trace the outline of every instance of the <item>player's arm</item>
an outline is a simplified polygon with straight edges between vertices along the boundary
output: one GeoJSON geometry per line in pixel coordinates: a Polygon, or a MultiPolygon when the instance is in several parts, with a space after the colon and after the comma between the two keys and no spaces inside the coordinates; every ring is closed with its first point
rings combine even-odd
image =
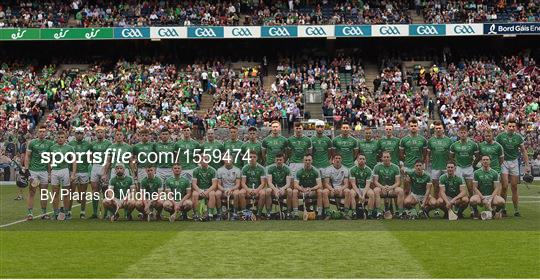
{"type": "Polygon", "coordinates": [[[424,200],[421,202],[423,206],[427,206],[428,199],[431,193],[432,193],[433,185],[431,182],[426,184],[426,193],[424,195],[424,200]]]}
{"type": "Polygon", "coordinates": [[[327,189],[332,190],[332,187],[330,183],[330,178],[325,176],[321,181],[322,183],[322,187],[323,189],[327,189]]]}
{"type": "Polygon", "coordinates": [[[244,189],[249,192],[250,191],[247,185],[247,178],[244,174],[241,179],[241,189],[244,189]]]}
{"type": "Polygon", "coordinates": [[[287,176],[286,178],[286,182],[284,186],[281,189],[280,187],[280,191],[284,191],[289,188],[291,187],[291,182],[292,178],[291,176],[287,176]]]}
{"type": "Polygon", "coordinates": [[[394,188],[399,187],[401,184],[401,175],[396,175],[395,178],[395,183],[391,186],[389,187],[394,188]]]}
{"type": "Polygon", "coordinates": [[[382,189],[384,187],[379,181],[379,176],[376,174],[374,174],[373,177],[373,185],[376,187],[378,187],[382,189]]]}
{"type": "Polygon", "coordinates": [[[425,156],[426,154],[424,161],[424,162],[426,169],[429,165],[429,160],[431,156],[431,149],[429,149],[429,147],[425,149],[425,156]]]}
{"type": "Polygon", "coordinates": [[[500,196],[501,194],[502,186],[500,181],[494,181],[494,191],[492,195],[498,195],[500,196]]]}
{"type": "Polygon", "coordinates": [[[321,178],[317,178],[316,181],[316,185],[310,189],[313,191],[320,189],[324,188],[323,187],[322,181],[321,178]]]}
{"type": "Polygon", "coordinates": [[[519,148],[521,151],[525,164],[525,173],[531,174],[531,168],[528,155],[525,147],[524,144],[520,144],[519,148]]]}
{"type": "Polygon", "coordinates": [[[31,145],[29,144],[26,151],[24,158],[23,166],[24,170],[28,170],[29,166],[29,162],[31,157],[32,152],[31,147],[31,145]]]}
{"type": "Polygon", "coordinates": [[[451,145],[450,148],[448,158],[449,161],[455,161],[454,144],[458,142],[453,142],[455,143],[451,145]]]}
{"type": "Polygon", "coordinates": [[[499,145],[500,149],[499,162],[499,166],[503,166],[502,165],[504,161],[504,150],[500,144],[499,145]]]}
{"type": "Polygon", "coordinates": [[[213,177],[215,178],[212,178],[212,184],[208,190],[209,191],[213,191],[218,190],[218,182],[217,178],[213,177]]]}
{"type": "Polygon", "coordinates": [[[442,198],[446,205],[450,204],[449,203],[449,201],[445,191],[445,185],[441,183],[439,186],[439,196],[442,198]]]}
{"type": "Polygon", "coordinates": [[[461,184],[459,187],[460,189],[460,193],[453,199],[452,203],[464,197],[467,197],[468,193],[468,192],[467,188],[465,184],[461,184]]]}
{"type": "Polygon", "coordinates": [[[481,193],[478,189],[478,180],[477,182],[475,178],[473,181],[473,193],[474,195],[478,195],[482,200],[483,198],[483,197],[481,193]]]}
{"type": "Polygon", "coordinates": [[[192,185],[191,183],[193,191],[195,191],[199,193],[202,193],[201,190],[198,185],[198,181],[197,178],[192,178],[192,185]]]}
{"type": "Polygon", "coordinates": [[[260,185],[256,188],[254,189],[258,191],[262,189],[266,186],[266,176],[261,176],[260,181],[260,185]]]}

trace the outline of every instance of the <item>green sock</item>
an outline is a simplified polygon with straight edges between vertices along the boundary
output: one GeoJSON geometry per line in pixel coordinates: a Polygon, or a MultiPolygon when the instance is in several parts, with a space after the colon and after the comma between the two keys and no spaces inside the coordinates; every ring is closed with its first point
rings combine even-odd
{"type": "Polygon", "coordinates": [[[93,212],[94,215],[98,215],[98,205],[99,201],[97,200],[92,200],[92,204],[93,212]]]}
{"type": "Polygon", "coordinates": [[[28,208],[28,215],[33,215],[33,209],[32,208],[28,208]]]}
{"type": "Polygon", "coordinates": [[[330,208],[326,207],[324,208],[323,209],[323,213],[328,214],[329,214],[329,209],[330,208]]]}
{"type": "Polygon", "coordinates": [[[518,206],[514,206],[514,212],[519,212],[519,210],[518,206]]]}
{"type": "Polygon", "coordinates": [[[47,212],[46,208],[41,208],[42,214],[46,214],[47,212]]]}

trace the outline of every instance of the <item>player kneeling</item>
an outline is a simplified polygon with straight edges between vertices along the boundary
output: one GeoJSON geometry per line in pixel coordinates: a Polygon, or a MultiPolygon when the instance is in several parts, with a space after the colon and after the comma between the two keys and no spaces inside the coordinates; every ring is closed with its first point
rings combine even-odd
{"type": "Polygon", "coordinates": [[[190,184],[189,180],[182,176],[182,170],[180,164],[174,164],[172,168],[172,172],[173,176],[167,178],[164,184],[165,194],[166,198],[163,202],[163,209],[170,214],[169,219],[170,222],[175,222],[177,215],[177,213],[182,212],[182,217],[185,221],[187,218],[187,211],[191,210],[193,204],[191,200],[191,193],[187,191],[190,189],[190,184]]]}
{"type": "Polygon", "coordinates": [[[479,205],[483,205],[487,210],[492,212],[492,215],[496,218],[502,218],[502,212],[505,202],[504,198],[501,195],[501,184],[499,180],[499,174],[490,167],[490,157],[486,155],[481,157],[482,167],[474,172],[473,190],[474,194],[469,200],[474,212],[473,218],[478,218],[479,214],[477,207],[479,205]],[[492,210],[494,206],[496,210],[492,210]]]}
{"type": "Polygon", "coordinates": [[[123,164],[117,164],[115,167],[115,172],[116,176],[112,177],[109,182],[109,188],[105,192],[105,197],[103,201],[103,207],[105,210],[105,217],[110,218],[111,221],[116,221],[119,217],[118,211],[121,209],[125,209],[125,216],[127,217],[129,212],[133,210],[134,206],[128,202],[129,199],[127,194],[130,189],[134,189],[133,180],[130,176],[125,175],[125,169],[123,164]],[[110,212],[110,216],[108,215],[110,212]]]}
{"type": "MultiPolygon", "coordinates": [[[[350,178],[349,182],[350,190],[353,191],[351,205],[351,209],[357,209],[357,214],[357,218],[368,218],[368,213],[373,211],[376,204],[375,194],[372,188],[372,171],[366,164],[366,158],[364,154],[359,154],[356,161],[356,165],[350,169],[350,178]],[[367,204],[366,210],[364,210],[364,206],[367,204]],[[359,207],[357,208],[357,203],[359,207]]],[[[380,204],[380,198],[379,201],[380,204]]]]}
{"type": "Polygon", "coordinates": [[[409,210],[409,216],[412,220],[418,218],[418,212],[415,206],[419,205],[425,217],[428,217],[429,210],[436,207],[436,199],[431,194],[433,184],[432,183],[431,176],[425,172],[423,161],[417,160],[413,171],[405,173],[406,179],[409,183],[405,191],[404,208],[409,210]]]}
{"type": "Polygon", "coordinates": [[[438,208],[441,208],[445,213],[445,217],[448,217],[450,211],[455,211],[452,209],[457,208],[457,218],[463,218],[463,212],[466,208],[468,206],[469,200],[467,196],[468,193],[465,182],[461,176],[457,176],[456,171],[456,164],[453,162],[447,162],[446,173],[439,178],[439,197],[436,204],[438,208]]]}

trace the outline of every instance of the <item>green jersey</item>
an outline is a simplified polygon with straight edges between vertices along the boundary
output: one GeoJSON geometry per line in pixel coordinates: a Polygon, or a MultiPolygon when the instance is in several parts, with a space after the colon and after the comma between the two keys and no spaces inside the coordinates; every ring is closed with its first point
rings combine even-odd
{"type": "Polygon", "coordinates": [[[332,147],[332,140],[328,137],[324,135],[320,136],[313,136],[311,139],[312,144],[313,162],[313,166],[317,168],[325,168],[330,165],[329,158],[329,152],[332,147]]]}
{"type": "Polygon", "coordinates": [[[496,141],[501,145],[504,151],[504,160],[509,161],[516,160],[519,155],[520,147],[524,141],[522,136],[516,133],[510,134],[507,132],[503,132],[496,137],[496,141]]]}
{"type": "Polygon", "coordinates": [[[452,144],[452,140],[447,136],[439,138],[435,137],[430,138],[427,146],[430,152],[431,156],[430,163],[431,161],[431,168],[434,170],[445,170],[448,159],[450,148],[452,144]]]}
{"type": "Polygon", "coordinates": [[[475,154],[478,150],[478,146],[473,140],[467,139],[466,143],[462,143],[460,139],[451,145],[450,151],[454,154],[457,166],[462,167],[467,167],[472,166],[475,154]]]}
{"type": "Polygon", "coordinates": [[[218,169],[222,166],[222,160],[224,149],[223,143],[219,142],[221,141],[213,140],[215,141],[206,141],[202,144],[203,154],[206,149],[206,153],[210,155],[211,161],[209,164],[212,167],[217,170],[218,169]]]}
{"type": "Polygon", "coordinates": [[[145,177],[141,182],[141,188],[146,190],[147,192],[152,193],[157,193],[159,188],[163,187],[162,186],[162,181],[160,177],[156,176],[152,177],[154,178],[145,177]]]}
{"type": "Polygon", "coordinates": [[[92,142],[91,143],[91,150],[93,154],[93,158],[92,160],[94,164],[98,164],[100,165],[104,163],[105,161],[105,151],[113,144],[108,140],[103,139],[101,140],[96,140],[92,142]],[[98,154],[101,156],[96,156],[98,154]]]}
{"type": "Polygon", "coordinates": [[[432,182],[430,175],[425,172],[425,170],[422,174],[418,175],[416,171],[412,171],[407,173],[411,181],[411,191],[413,194],[420,195],[425,195],[427,187],[427,184],[432,182]]]}
{"type": "MultiPolygon", "coordinates": [[[[176,144],[173,142],[167,141],[169,142],[163,142],[162,141],[154,143],[153,149],[157,156],[158,161],[156,163],[156,167],[161,168],[171,169],[176,159],[176,144]]],[[[192,156],[190,159],[193,160],[192,156]]],[[[184,165],[181,166],[184,167],[184,165]]]]}
{"type": "Polygon", "coordinates": [[[369,166],[365,166],[362,168],[357,165],[356,165],[350,169],[350,175],[351,179],[355,180],[357,187],[363,189],[365,188],[367,180],[371,180],[372,176],[372,170],[369,166]]]}
{"type": "Polygon", "coordinates": [[[244,142],[243,142],[239,140],[232,141],[234,140],[229,140],[224,142],[224,148],[225,154],[221,157],[226,158],[230,158],[235,166],[241,169],[244,164],[242,149],[244,142]]]}
{"type": "Polygon", "coordinates": [[[196,158],[194,155],[197,153],[198,154],[202,151],[197,151],[194,149],[201,149],[200,143],[195,140],[191,139],[189,140],[181,140],[176,143],[174,150],[177,150],[179,154],[178,157],[183,170],[191,170],[196,168],[198,163],[196,158]]]}
{"type": "Polygon", "coordinates": [[[31,152],[29,163],[29,170],[34,171],[48,171],[48,164],[42,163],[43,155],[48,152],[51,146],[54,145],[54,142],[46,139],[41,140],[39,139],[35,139],[30,142],[27,150],[31,152]]]}
{"type": "Polygon", "coordinates": [[[379,141],[373,139],[369,141],[365,140],[360,140],[358,143],[360,153],[364,155],[366,158],[366,163],[370,168],[374,168],[374,166],[378,163],[379,159],[379,153],[381,149],[381,147],[379,141]]]}
{"type": "Polygon", "coordinates": [[[286,185],[286,180],[288,176],[292,176],[290,170],[288,166],[284,165],[280,167],[275,164],[269,166],[268,165],[266,173],[272,176],[272,182],[275,186],[280,188],[286,185]]]}
{"type": "Polygon", "coordinates": [[[309,137],[303,136],[298,137],[294,136],[288,138],[289,146],[290,150],[291,148],[291,156],[289,159],[289,163],[302,163],[303,161],[304,156],[307,154],[309,149],[312,148],[312,143],[309,137]]]}
{"type": "Polygon", "coordinates": [[[137,161],[137,165],[138,169],[143,169],[148,167],[153,164],[151,164],[148,159],[148,155],[153,152],[154,152],[154,143],[150,142],[145,143],[141,142],[133,146],[133,152],[134,156],[137,161]]]}
{"type": "Polygon", "coordinates": [[[313,167],[309,169],[303,168],[297,171],[295,180],[298,181],[300,186],[304,188],[311,188],[316,186],[317,184],[317,179],[320,179],[320,171],[313,167]]]}
{"type": "Polygon", "coordinates": [[[395,137],[390,137],[392,138],[384,138],[379,140],[381,152],[387,151],[390,152],[391,158],[391,162],[397,165],[399,165],[399,161],[400,161],[399,157],[399,153],[400,139],[395,137]]]}
{"type": "Polygon", "coordinates": [[[110,154],[109,156],[111,159],[111,168],[114,168],[115,163],[121,163],[125,165],[128,165],[131,160],[131,158],[128,159],[128,162],[124,162],[123,157],[124,159],[124,155],[132,153],[132,147],[128,144],[123,142],[121,143],[114,143],[109,146],[110,150],[114,154],[114,158],[110,154]]]}
{"type": "Polygon", "coordinates": [[[262,143],[258,141],[253,142],[251,141],[246,141],[248,142],[244,142],[242,146],[242,152],[241,156],[250,152],[254,152],[257,154],[258,162],[262,164],[263,163],[262,150],[262,143]]]}
{"type": "Polygon", "coordinates": [[[127,194],[127,192],[133,184],[133,179],[129,176],[124,175],[122,176],[113,176],[109,181],[109,185],[113,186],[114,196],[117,199],[124,199],[127,194]]]}
{"type": "Polygon", "coordinates": [[[266,151],[266,156],[265,165],[268,166],[274,163],[275,159],[275,155],[280,152],[283,152],[289,146],[287,138],[284,137],[280,135],[276,137],[272,136],[273,135],[269,135],[263,140],[262,145],[262,146],[266,151]]]}
{"type": "Polygon", "coordinates": [[[461,192],[460,187],[460,186],[465,184],[463,179],[459,176],[453,175],[455,176],[449,176],[448,174],[444,174],[440,176],[439,181],[439,185],[445,187],[445,194],[449,197],[455,197],[461,192]]]}
{"type": "Polygon", "coordinates": [[[197,179],[197,185],[201,190],[205,190],[211,187],[212,185],[212,181],[217,178],[216,177],[216,171],[213,167],[209,166],[206,168],[199,166],[194,169],[193,174],[193,179],[197,179]]]}
{"type": "Polygon", "coordinates": [[[474,181],[478,182],[478,189],[483,196],[487,196],[492,195],[495,189],[495,182],[499,182],[499,173],[496,171],[490,168],[487,171],[482,168],[477,170],[474,173],[474,181]]]}
{"type": "Polygon", "coordinates": [[[396,182],[396,176],[400,176],[400,168],[396,165],[392,163],[391,162],[389,166],[384,165],[383,163],[379,163],[374,167],[373,171],[373,175],[378,177],[378,181],[381,185],[386,186],[391,186],[395,184],[396,182]]]}
{"type": "Polygon", "coordinates": [[[250,188],[255,188],[259,187],[259,186],[266,175],[264,167],[259,164],[252,166],[250,163],[242,168],[242,176],[247,178],[246,179],[246,185],[250,188]]]}
{"type": "MultiPolygon", "coordinates": [[[[79,140],[74,140],[69,143],[69,146],[73,147],[74,151],[77,153],[86,153],[91,150],[91,145],[88,141],[84,140],[78,141],[79,140]]],[[[77,173],[86,173],[90,172],[90,158],[89,158],[85,155],[84,155],[80,157],[81,161],[77,162],[77,173]]]]}
{"type": "Polygon", "coordinates": [[[354,150],[358,148],[358,143],[356,139],[350,136],[344,137],[340,135],[334,138],[332,144],[335,149],[337,154],[339,154],[342,158],[342,164],[350,169],[354,165],[355,157],[354,150]]]}
{"type": "MultiPolygon", "coordinates": [[[[65,160],[65,155],[70,152],[74,154],[74,148],[67,144],[58,145],[60,144],[56,143],[49,148],[49,150],[52,156],[52,153],[58,153],[63,155],[63,156],[65,160]]],[[[56,166],[51,166],[52,170],[59,170],[67,168],[71,168],[72,164],[68,164],[66,160],[61,161],[63,162],[57,163],[56,162],[56,166]]]]}
{"type": "Polygon", "coordinates": [[[188,179],[187,180],[184,176],[174,177],[174,176],[166,179],[164,185],[165,188],[169,188],[173,193],[176,189],[177,192],[181,193],[182,196],[185,196],[187,193],[187,189],[191,187],[191,185],[188,179]]]}
{"type": "Polygon", "coordinates": [[[501,164],[502,164],[499,160],[500,157],[504,155],[503,148],[498,142],[494,142],[490,144],[484,141],[485,142],[480,143],[479,146],[479,152],[480,156],[484,156],[486,155],[490,157],[491,168],[500,173],[501,171],[501,164]]]}
{"type": "Polygon", "coordinates": [[[404,150],[405,156],[404,166],[408,168],[413,168],[416,161],[423,160],[423,152],[427,145],[427,140],[423,137],[418,135],[416,136],[408,136],[403,138],[400,142],[400,148],[404,150]]]}

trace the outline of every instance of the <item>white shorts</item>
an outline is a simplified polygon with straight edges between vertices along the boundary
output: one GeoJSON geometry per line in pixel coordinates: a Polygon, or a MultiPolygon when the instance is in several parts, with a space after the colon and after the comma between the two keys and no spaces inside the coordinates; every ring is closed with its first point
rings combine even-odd
{"type": "Polygon", "coordinates": [[[30,171],[30,178],[34,180],[39,180],[40,184],[43,185],[47,185],[48,183],[48,172],[46,171],[30,171]]]}
{"type": "Polygon", "coordinates": [[[414,197],[418,204],[419,202],[420,204],[424,201],[425,197],[425,195],[418,195],[411,192],[411,195],[414,197]]]}
{"type": "Polygon", "coordinates": [[[90,180],[92,183],[98,183],[101,179],[103,176],[103,172],[104,170],[102,165],[98,164],[93,164],[91,169],[91,173],[90,180]]]}
{"type": "Polygon", "coordinates": [[[146,168],[138,168],[137,171],[137,178],[139,181],[143,181],[141,180],[147,177],[147,175],[146,168]]]}
{"type": "Polygon", "coordinates": [[[509,161],[503,161],[503,163],[501,167],[501,173],[515,176],[519,176],[519,164],[517,159],[509,161]]]}
{"type": "Polygon", "coordinates": [[[90,177],[88,173],[86,172],[82,173],[76,173],[76,177],[75,179],[78,185],[79,184],[88,184],[90,180],[90,177]]]}
{"type": "Polygon", "coordinates": [[[289,163],[289,168],[291,172],[291,176],[294,178],[296,178],[296,172],[302,168],[303,168],[303,163],[289,163]]]}
{"type": "Polygon", "coordinates": [[[170,168],[156,168],[156,176],[161,178],[164,183],[166,179],[173,176],[172,167],[170,168]]]}
{"type": "Polygon", "coordinates": [[[459,167],[459,165],[456,169],[456,175],[463,178],[464,179],[473,179],[473,176],[474,170],[472,166],[464,167],[459,167]]]}
{"type": "Polygon", "coordinates": [[[193,173],[194,169],[189,169],[191,170],[182,170],[181,176],[182,176],[189,180],[190,183],[193,177],[193,173]]]}
{"type": "Polygon", "coordinates": [[[432,180],[436,180],[438,181],[440,177],[441,176],[447,172],[444,170],[431,170],[430,172],[430,176],[432,180]]]}
{"type": "Polygon", "coordinates": [[[58,170],[52,170],[51,173],[51,185],[55,186],[62,185],[62,187],[66,186],[70,186],[71,182],[70,181],[69,170],[66,168],[58,170]]]}

